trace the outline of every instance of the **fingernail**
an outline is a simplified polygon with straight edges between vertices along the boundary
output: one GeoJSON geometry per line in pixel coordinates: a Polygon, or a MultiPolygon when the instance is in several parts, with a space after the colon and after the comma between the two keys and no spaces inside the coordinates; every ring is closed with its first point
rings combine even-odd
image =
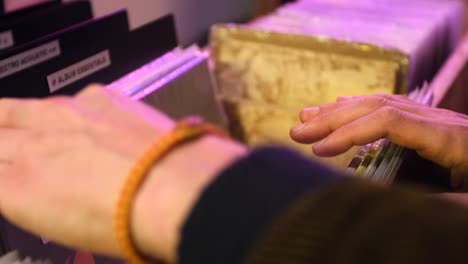
{"type": "Polygon", "coordinates": [[[338,96],[337,99],[338,102],[343,101],[349,100],[353,98],[353,96],[338,96]]]}
{"type": "Polygon", "coordinates": [[[320,152],[323,147],[325,147],[327,140],[326,138],[323,139],[314,144],[314,150],[320,152]]]}
{"type": "Polygon", "coordinates": [[[315,147],[319,147],[325,143],[326,139],[323,139],[319,141],[315,144],[315,147]]]}
{"type": "Polygon", "coordinates": [[[310,118],[315,116],[320,112],[320,108],[318,107],[311,107],[309,108],[305,108],[302,110],[300,115],[303,122],[309,119],[310,118]]]}
{"type": "Polygon", "coordinates": [[[318,107],[308,107],[310,108],[305,108],[302,110],[304,113],[311,114],[317,114],[320,110],[320,108],[318,107]]]}
{"type": "Polygon", "coordinates": [[[302,130],[305,126],[305,124],[299,124],[301,125],[294,126],[292,129],[293,131],[298,132],[302,130]]]}
{"type": "Polygon", "coordinates": [[[322,150],[321,151],[322,146],[325,144],[326,139],[323,139],[314,144],[313,145],[312,147],[315,154],[320,155],[322,150]]]}

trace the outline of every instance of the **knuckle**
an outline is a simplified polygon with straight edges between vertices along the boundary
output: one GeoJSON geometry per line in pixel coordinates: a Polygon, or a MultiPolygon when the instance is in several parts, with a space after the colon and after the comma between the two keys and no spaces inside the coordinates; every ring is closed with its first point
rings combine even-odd
{"type": "Polygon", "coordinates": [[[18,101],[18,99],[10,98],[0,98],[0,106],[10,106],[16,104],[18,101]]]}
{"type": "Polygon", "coordinates": [[[0,108],[2,111],[11,112],[21,109],[23,107],[19,107],[20,102],[18,99],[10,98],[0,98],[0,108]]]}
{"type": "Polygon", "coordinates": [[[437,133],[437,139],[436,144],[431,143],[427,143],[427,146],[425,146],[425,154],[442,164],[444,166],[451,168],[457,167],[466,155],[465,141],[466,139],[460,137],[461,128],[456,126],[451,126],[450,129],[442,129],[435,127],[434,131],[437,133]],[[452,150],[447,153],[447,149],[452,150]]]}
{"type": "Polygon", "coordinates": [[[88,96],[94,96],[98,95],[103,94],[105,89],[104,89],[102,85],[94,83],[87,86],[81,91],[79,92],[77,96],[79,97],[88,96]]]}
{"type": "Polygon", "coordinates": [[[5,113],[7,117],[11,117],[15,115],[16,115],[17,112],[23,108],[18,106],[19,101],[17,99],[7,98],[1,98],[0,101],[0,109],[5,113]]]}
{"type": "Polygon", "coordinates": [[[362,103],[366,105],[367,107],[372,108],[377,108],[385,106],[389,104],[389,99],[387,96],[373,95],[372,96],[366,97],[364,97],[362,103]]]}
{"type": "Polygon", "coordinates": [[[45,143],[47,143],[47,133],[41,130],[36,130],[31,133],[30,139],[31,143],[35,143],[37,145],[42,145],[45,143]]]}
{"type": "Polygon", "coordinates": [[[375,103],[380,106],[384,106],[388,105],[390,100],[391,100],[391,95],[385,94],[380,94],[380,95],[375,97],[375,103]]]}
{"type": "Polygon", "coordinates": [[[86,90],[90,91],[94,91],[97,92],[102,91],[103,87],[101,84],[96,83],[93,83],[89,84],[89,85],[85,87],[85,92],[86,90]]]}
{"type": "MultiPolygon", "coordinates": [[[[44,115],[48,115],[47,119],[50,119],[50,117],[59,118],[67,118],[71,112],[73,112],[69,106],[68,107],[69,101],[70,99],[66,97],[52,97],[54,98],[50,98],[43,100],[45,101],[37,101],[35,102],[33,107],[42,114],[44,115]]],[[[32,113],[35,110],[31,110],[32,113]]]]}
{"type": "Polygon", "coordinates": [[[54,96],[47,99],[45,100],[51,101],[49,102],[54,103],[58,105],[62,105],[67,104],[70,100],[71,98],[68,96],[54,96]]]}
{"type": "Polygon", "coordinates": [[[381,98],[386,99],[388,100],[393,98],[393,95],[391,94],[383,93],[380,93],[376,94],[376,96],[381,98]]]}
{"type": "Polygon", "coordinates": [[[397,95],[393,95],[390,97],[402,100],[408,100],[408,99],[407,95],[401,94],[395,94],[397,95]]]}
{"type": "Polygon", "coordinates": [[[387,123],[391,124],[395,124],[399,123],[403,121],[405,117],[405,114],[400,110],[394,107],[390,106],[383,106],[378,110],[377,115],[378,113],[378,118],[380,118],[386,122],[387,123]]]}
{"type": "Polygon", "coordinates": [[[43,152],[43,149],[48,147],[50,142],[47,138],[47,134],[44,131],[38,130],[34,131],[32,131],[20,142],[18,142],[17,147],[17,152],[22,154],[21,155],[25,159],[30,159],[35,157],[39,154],[43,152]]]}
{"type": "Polygon", "coordinates": [[[58,108],[63,108],[64,104],[64,101],[59,98],[52,98],[48,99],[45,99],[45,100],[41,102],[37,102],[34,104],[38,105],[41,110],[48,111],[52,111],[60,109],[58,108]]]}

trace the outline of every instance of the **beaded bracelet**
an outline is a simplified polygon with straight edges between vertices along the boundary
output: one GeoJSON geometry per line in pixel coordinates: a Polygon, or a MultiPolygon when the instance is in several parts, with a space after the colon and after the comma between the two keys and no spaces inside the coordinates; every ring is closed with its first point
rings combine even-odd
{"type": "Polygon", "coordinates": [[[143,183],[150,170],[154,165],[158,161],[166,154],[180,144],[197,138],[206,134],[214,134],[227,138],[227,134],[221,129],[208,123],[204,122],[198,117],[188,117],[177,122],[175,128],[160,138],[153,144],[148,149],[143,155],[135,164],[131,170],[127,179],[120,193],[114,217],[114,230],[118,244],[128,262],[134,264],[143,264],[149,262],[138,251],[131,236],[131,225],[130,221],[132,204],[139,189],[143,183]]]}

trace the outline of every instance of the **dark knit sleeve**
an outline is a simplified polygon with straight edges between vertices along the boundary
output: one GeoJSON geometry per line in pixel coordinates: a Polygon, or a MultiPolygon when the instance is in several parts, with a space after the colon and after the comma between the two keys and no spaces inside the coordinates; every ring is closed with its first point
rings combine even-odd
{"type": "Polygon", "coordinates": [[[243,263],[258,236],[277,214],[290,206],[295,201],[306,193],[327,183],[340,179],[337,172],[318,164],[313,163],[294,152],[280,148],[264,148],[255,150],[247,157],[237,162],[225,170],[202,194],[189,216],[182,230],[179,248],[178,262],[182,264],[189,263],[200,263],[234,264],[243,263]]]}
{"type": "Polygon", "coordinates": [[[268,228],[264,232],[261,239],[253,248],[248,263],[262,264],[289,263],[331,263],[364,264],[386,263],[413,264],[468,263],[468,211],[463,207],[441,199],[406,190],[385,189],[356,181],[346,181],[324,187],[320,191],[307,194],[291,207],[268,228]]]}
{"type": "Polygon", "coordinates": [[[278,148],[266,148],[254,151],[251,155],[228,168],[203,192],[182,228],[178,259],[180,263],[252,263],[256,264],[313,263],[325,264],[330,263],[384,263],[413,264],[468,263],[468,213],[463,207],[409,190],[386,189],[340,176],[335,172],[287,150],[278,148]]]}

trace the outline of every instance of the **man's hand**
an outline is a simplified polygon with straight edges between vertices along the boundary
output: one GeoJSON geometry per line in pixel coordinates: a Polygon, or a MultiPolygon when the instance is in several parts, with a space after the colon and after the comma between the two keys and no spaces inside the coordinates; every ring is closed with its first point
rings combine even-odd
{"type": "Polygon", "coordinates": [[[468,117],[464,115],[447,110],[428,107],[416,103],[403,96],[393,95],[376,95],[372,96],[358,96],[338,98],[337,102],[316,107],[305,109],[299,114],[302,124],[291,129],[291,137],[301,143],[316,143],[313,147],[314,153],[320,156],[332,156],[344,152],[355,145],[364,145],[381,138],[386,138],[395,143],[414,150],[423,157],[451,169],[456,181],[460,181],[464,175],[468,174],[468,117]]]}

